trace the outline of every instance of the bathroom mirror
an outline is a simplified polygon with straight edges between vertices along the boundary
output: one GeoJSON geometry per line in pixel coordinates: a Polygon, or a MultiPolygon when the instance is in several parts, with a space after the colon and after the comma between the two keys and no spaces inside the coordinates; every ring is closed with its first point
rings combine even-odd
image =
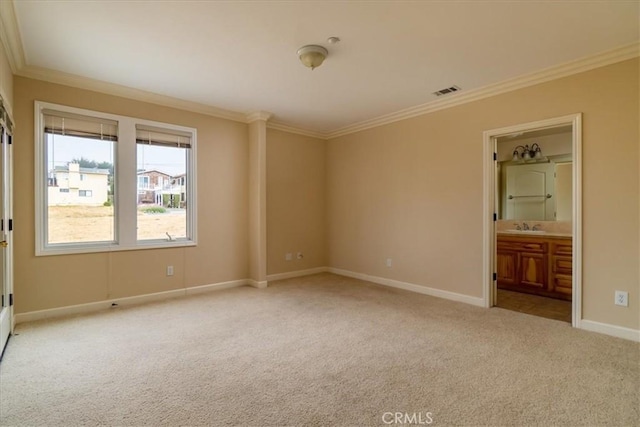
{"type": "Polygon", "coordinates": [[[497,140],[498,160],[497,192],[499,199],[498,218],[503,220],[526,221],[572,221],[572,136],[571,125],[548,129],[544,129],[502,137],[497,140]]]}

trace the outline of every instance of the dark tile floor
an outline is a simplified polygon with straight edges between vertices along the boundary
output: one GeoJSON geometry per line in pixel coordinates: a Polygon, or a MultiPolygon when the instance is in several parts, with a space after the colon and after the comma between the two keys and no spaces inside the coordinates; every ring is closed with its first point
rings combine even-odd
{"type": "Polygon", "coordinates": [[[567,301],[545,297],[506,290],[502,289],[498,289],[497,306],[506,309],[551,319],[563,321],[571,323],[572,306],[571,301],[567,301]]]}

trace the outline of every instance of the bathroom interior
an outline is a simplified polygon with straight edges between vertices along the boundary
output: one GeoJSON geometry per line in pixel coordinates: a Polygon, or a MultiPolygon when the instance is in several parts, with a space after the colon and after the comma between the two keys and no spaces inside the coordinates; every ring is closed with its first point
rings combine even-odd
{"type": "Polygon", "coordinates": [[[512,134],[497,139],[497,175],[496,196],[498,215],[496,226],[496,253],[497,291],[496,305],[502,308],[571,323],[572,314],[572,228],[573,172],[572,129],[571,125],[557,127],[512,134]]]}

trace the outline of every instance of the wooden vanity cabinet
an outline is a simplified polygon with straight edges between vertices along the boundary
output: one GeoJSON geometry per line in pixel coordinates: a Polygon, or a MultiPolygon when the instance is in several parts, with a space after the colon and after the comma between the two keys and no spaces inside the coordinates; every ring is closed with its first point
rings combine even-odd
{"type": "Polygon", "coordinates": [[[499,235],[497,241],[497,284],[499,288],[563,299],[571,300],[572,278],[572,244],[570,238],[511,235],[499,235]]]}

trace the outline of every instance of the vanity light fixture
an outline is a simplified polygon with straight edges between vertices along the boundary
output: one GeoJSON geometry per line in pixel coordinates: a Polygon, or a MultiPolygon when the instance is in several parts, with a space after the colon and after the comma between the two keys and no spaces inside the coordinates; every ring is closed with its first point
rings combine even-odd
{"type": "Polygon", "coordinates": [[[298,49],[297,53],[302,64],[312,69],[312,70],[320,66],[328,55],[328,51],[324,47],[317,45],[307,45],[298,49]]]}
{"type": "Polygon", "coordinates": [[[514,148],[512,161],[521,163],[526,162],[546,162],[549,160],[544,156],[542,155],[541,148],[537,143],[533,143],[530,148],[529,145],[519,146],[514,148]]]}

